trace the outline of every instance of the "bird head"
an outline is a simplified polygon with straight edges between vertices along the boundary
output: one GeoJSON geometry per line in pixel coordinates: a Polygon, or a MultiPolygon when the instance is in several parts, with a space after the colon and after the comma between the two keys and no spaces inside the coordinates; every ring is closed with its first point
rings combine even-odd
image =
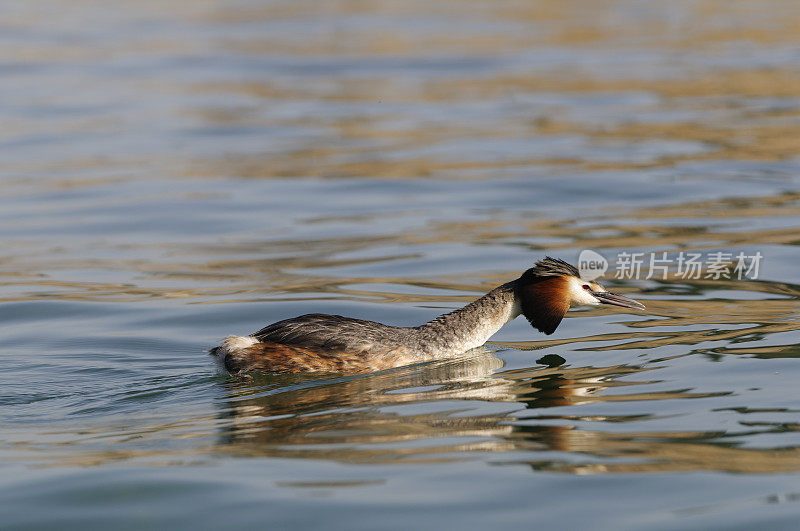
{"type": "Polygon", "coordinates": [[[577,268],[561,260],[548,257],[538,261],[517,280],[517,287],[522,313],[534,328],[548,335],[555,331],[569,308],[580,306],[593,306],[605,304],[637,309],[645,309],[644,305],[632,299],[609,291],[597,282],[582,280],[577,268]]]}

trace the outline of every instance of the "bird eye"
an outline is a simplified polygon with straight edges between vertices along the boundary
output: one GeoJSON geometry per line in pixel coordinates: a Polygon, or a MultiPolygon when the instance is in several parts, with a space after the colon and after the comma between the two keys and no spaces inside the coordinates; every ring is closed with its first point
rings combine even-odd
{"type": "Polygon", "coordinates": [[[587,284],[585,284],[581,287],[585,290],[591,290],[590,286],[587,284]]]}

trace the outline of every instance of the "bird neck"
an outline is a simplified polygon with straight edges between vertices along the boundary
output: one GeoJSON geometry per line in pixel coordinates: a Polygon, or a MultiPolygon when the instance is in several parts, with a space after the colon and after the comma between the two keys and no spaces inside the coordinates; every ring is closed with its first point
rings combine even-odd
{"type": "Polygon", "coordinates": [[[440,316],[435,319],[416,328],[418,344],[428,360],[462,353],[482,345],[504,325],[521,313],[516,280],[500,286],[465,306],[452,312],[440,316]]]}

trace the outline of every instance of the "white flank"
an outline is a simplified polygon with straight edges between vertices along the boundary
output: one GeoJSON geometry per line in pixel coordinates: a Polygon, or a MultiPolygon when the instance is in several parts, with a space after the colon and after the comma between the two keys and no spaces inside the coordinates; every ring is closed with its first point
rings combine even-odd
{"type": "Polygon", "coordinates": [[[222,341],[218,351],[217,350],[218,356],[224,359],[229,354],[235,354],[239,351],[243,350],[256,344],[260,341],[251,336],[228,336],[222,341]]]}
{"type": "Polygon", "coordinates": [[[213,350],[215,362],[219,371],[227,373],[227,369],[225,367],[225,360],[228,355],[235,355],[241,351],[259,342],[258,340],[250,336],[228,336],[221,342],[220,346],[213,350]]]}

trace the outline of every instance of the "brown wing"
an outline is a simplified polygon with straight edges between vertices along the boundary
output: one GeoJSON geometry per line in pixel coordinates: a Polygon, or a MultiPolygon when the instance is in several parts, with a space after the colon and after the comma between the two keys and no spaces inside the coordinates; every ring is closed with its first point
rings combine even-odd
{"type": "Polygon", "coordinates": [[[357,372],[379,370],[411,363],[417,360],[409,358],[405,349],[395,349],[390,351],[372,352],[352,352],[303,347],[269,342],[262,342],[225,357],[225,368],[232,373],[247,372],[284,373],[321,372],[339,373],[344,372],[357,372]]]}

